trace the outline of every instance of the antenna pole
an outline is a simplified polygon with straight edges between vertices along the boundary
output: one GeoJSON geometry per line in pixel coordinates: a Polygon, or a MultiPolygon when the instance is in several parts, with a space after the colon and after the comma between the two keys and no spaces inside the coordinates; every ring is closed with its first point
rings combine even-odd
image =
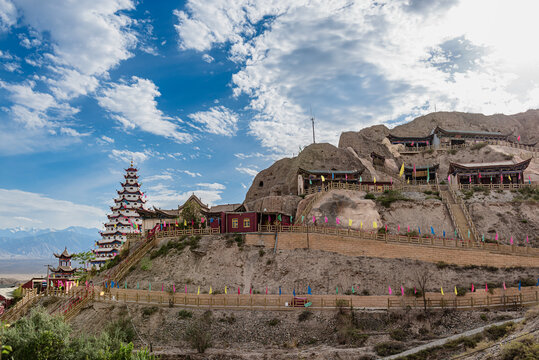
{"type": "Polygon", "coordinates": [[[315,138],[315,130],[314,121],[314,117],[311,118],[312,123],[313,139],[313,143],[316,143],[315,138]]]}

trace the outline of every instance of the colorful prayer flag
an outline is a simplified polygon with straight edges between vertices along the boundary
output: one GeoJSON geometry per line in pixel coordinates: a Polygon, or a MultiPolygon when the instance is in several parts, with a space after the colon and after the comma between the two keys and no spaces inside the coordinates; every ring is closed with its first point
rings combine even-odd
{"type": "Polygon", "coordinates": [[[339,225],[340,223],[340,221],[338,217],[336,219],[336,224],[339,225]]]}
{"type": "Polygon", "coordinates": [[[374,184],[376,184],[376,178],[374,175],[373,180],[374,184]]]}
{"type": "Polygon", "coordinates": [[[400,169],[399,173],[399,177],[403,177],[402,176],[404,173],[404,162],[403,162],[400,169]]]}
{"type": "Polygon", "coordinates": [[[325,223],[328,223],[328,219],[325,215],[324,219],[325,223]]]}
{"type": "Polygon", "coordinates": [[[488,292],[488,283],[485,283],[485,292],[488,292]]]}
{"type": "Polygon", "coordinates": [[[321,178],[322,182],[325,182],[325,178],[322,174],[321,178]]]}
{"type": "Polygon", "coordinates": [[[471,292],[474,292],[474,286],[472,282],[471,287],[471,292]]]}
{"type": "Polygon", "coordinates": [[[376,221],[373,221],[373,228],[375,228],[375,230],[378,226],[376,221]]]}
{"type": "Polygon", "coordinates": [[[388,291],[389,295],[392,295],[392,290],[390,286],[388,286],[388,291]]]}
{"type": "Polygon", "coordinates": [[[443,297],[444,294],[443,287],[441,287],[441,294],[443,297]]]}
{"type": "Polygon", "coordinates": [[[510,244],[513,245],[513,237],[511,236],[510,240],[510,244]]]}
{"type": "Polygon", "coordinates": [[[212,292],[212,288],[210,284],[209,294],[211,295],[213,291],[212,292]]]}
{"type": "Polygon", "coordinates": [[[506,285],[504,280],[503,285],[503,289],[506,290],[506,285]]]}
{"type": "Polygon", "coordinates": [[[197,293],[197,295],[200,295],[200,286],[198,286],[197,293]]]}
{"type": "Polygon", "coordinates": [[[404,296],[404,289],[402,285],[401,288],[401,296],[404,296]]]}
{"type": "Polygon", "coordinates": [[[454,290],[455,295],[458,295],[457,288],[455,285],[454,290]]]}
{"type": "Polygon", "coordinates": [[[352,224],[352,219],[349,219],[349,225],[351,228],[352,224]]]}
{"type": "Polygon", "coordinates": [[[519,281],[518,288],[519,291],[521,291],[521,281],[519,281]]]}
{"type": "Polygon", "coordinates": [[[227,294],[227,287],[226,285],[224,289],[225,295],[227,294]]]}

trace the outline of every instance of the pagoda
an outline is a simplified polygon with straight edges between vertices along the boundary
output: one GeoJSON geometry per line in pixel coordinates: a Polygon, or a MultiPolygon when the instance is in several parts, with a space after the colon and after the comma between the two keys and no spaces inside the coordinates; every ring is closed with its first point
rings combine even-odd
{"type": "Polygon", "coordinates": [[[67,248],[65,248],[63,252],[59,254],[54,253],[54,255],[59,261],[58,267],[55,268],[48,266],[50,273],[47,280],[47,286],[50,282],[52,288],[62,287],[67,288],[71,286],[75,279],[75,274],[76,268],[71,267],[71,259],[73,255],[68,253],[67,248]]]}
{"type": "Polygon", "coordinates": [[[124,243],[126,242],[128,233],[139,233],[143,222],[137,210],[142,209],[145,202],[143,198],[144,194],[140,190],[139,178],[137,174],[138,170],[131,164],[124,176],[125,180],[121,185],[123,190],[117,191],[118,197],[114,199],[114,205],[110,208],[112,213],[108,215],[108,222],[104,224],[105,230],[101,232],[101,240],[97,241],[97,249],[93,250],[95,257],[91,262],[92,266],[99,268],[107,261],[118,255],[124,243]]]}

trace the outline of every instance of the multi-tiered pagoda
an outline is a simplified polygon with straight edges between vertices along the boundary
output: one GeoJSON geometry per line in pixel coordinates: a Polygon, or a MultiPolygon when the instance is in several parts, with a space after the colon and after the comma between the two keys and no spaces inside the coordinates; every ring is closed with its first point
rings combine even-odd
{"type": "Polygon", "coordinates": [[[137,169],[131,164],[130,168],[126,169],[125,182],[121,184],[122,190],[118,191],[118,198],[114,199],[115,204],[111,207],[112,213],[108,215],[108,222],[104,224],[106,229],[101,233],[102,238],[97,243],[98,248],[94,250],[95,257],[92,261],[92,265],[98,268],[103,265],[106,261],[111,259],[118,255],[127,238],[128,233],[140,232],[142,225],[142,220],[136,210],[143,208],[144,203],[143,194],[140,190],[140,185],[138,181],[137,169]]]}

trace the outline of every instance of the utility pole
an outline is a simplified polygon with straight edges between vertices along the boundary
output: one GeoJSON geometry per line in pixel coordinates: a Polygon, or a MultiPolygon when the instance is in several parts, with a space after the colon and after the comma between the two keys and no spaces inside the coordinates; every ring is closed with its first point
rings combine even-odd
{"type": "Polygon", "coordinates": [[[315,130],[314,121],[314,117],[312,113],[312,107],[310,111],[311,113],[311,119],[312,125],[313,139],[313,143],[316,143],[315,138],[315,130]]]}

